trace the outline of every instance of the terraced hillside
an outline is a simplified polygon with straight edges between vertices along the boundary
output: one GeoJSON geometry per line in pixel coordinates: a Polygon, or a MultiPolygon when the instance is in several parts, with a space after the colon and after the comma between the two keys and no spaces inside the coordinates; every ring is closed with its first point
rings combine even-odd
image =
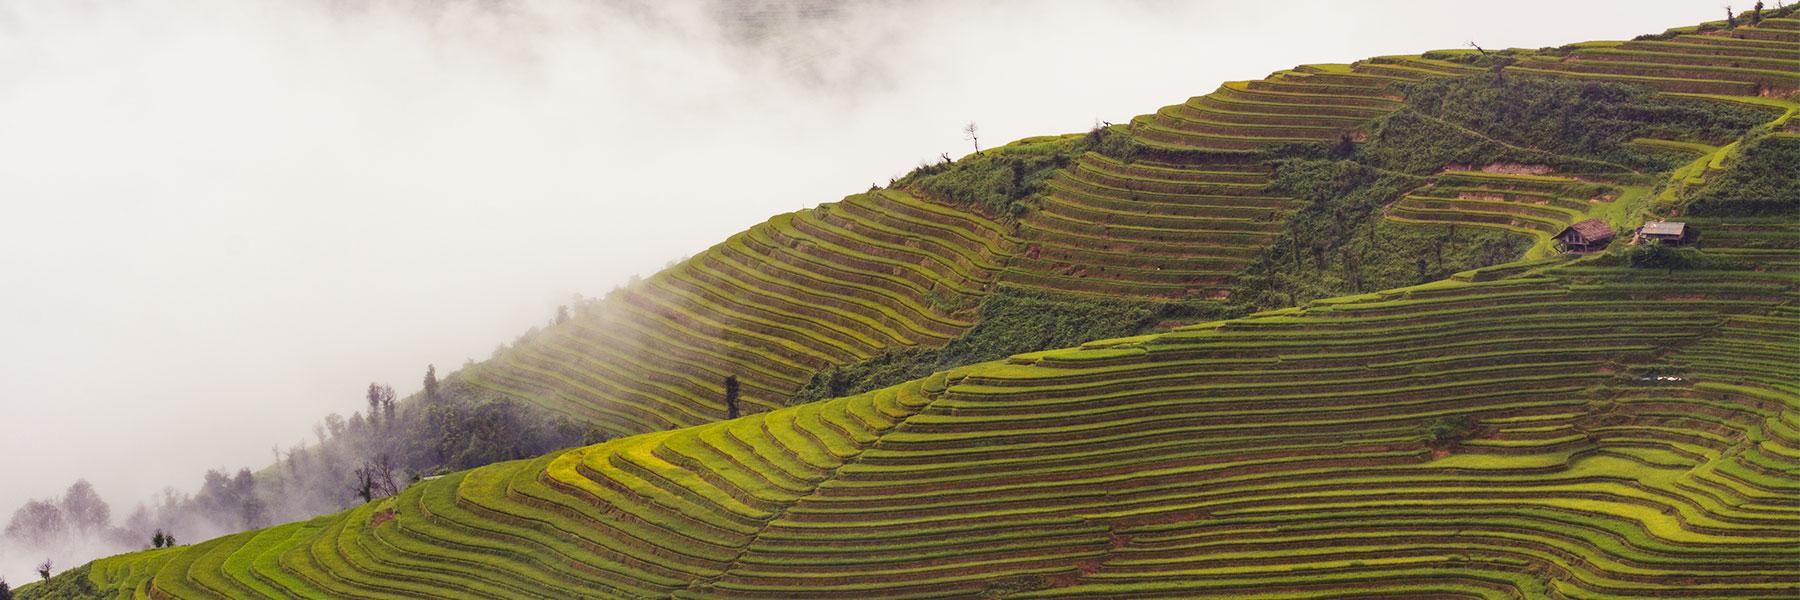
{"type": "Polygon", "coordinates": [[[1036,209],[1020,220],[1020,235],[1029,246],[1002,276],[1003,282],[1023,287],[1125,298],[1229,300],[1237,276],[1276,236],[1302,202],[1266,191],[1270,173],[1265,152],[1286,146],[1351,141],[1364,138],[1366,126],[1403,105],[1395,83],[1479,72],[1478,67],[1416,56],[1395,56],[1349,64],[1305,65],[1256,81],[1226,83],[1214,92],[1133,120],[1126,131],[1148,157],[1126,163],[1092,151],[1059,175],[1036,209]]]}
{"type": "MultiPolygon", "coordinates": [[[[776,217],[609,299],[459,375],[464,380],[501,395],[524,398],[620,436],[708,422],[725,416],[724,378],[737,376],[750,411],[781,407],[820,372],[904,349],[937,347],[968,332],[997,285],[1100,299],[1230,305],[1246,268],[1268,250],[1307,202],[1270,190],[1271,158],[1365,139],[1372,124],[1404,106],[1401,84],[1484,73],[1475,51],[1451,51],[1297,67],[1258,81],[1236,82],[1117,127],[1134,149],[1122,156],[1091,148],[1057,170],[1021,215],[998,215],[903,185],[776,217]]],[[[1766,19],[1762,25],[1727,31],[1674,30],[1663,40],[1583,44],[1556,51],[1518,51],[1510,71],[1639,82],[1638,75],[1595,67],[1609,60],[1668,58],[1663,64],[1683,82],[1709,73],[1726,79],[1668,89],[1755,102],[1794,89],[1800,66],[1780,56],[1800,51],[1790,19],[1766,19]]],[[[1472,172],[1442,174],[1386,211],[1395,222],[1470,224],[1544,237],[1588,212],[1614,212],[1601,204],[1620,193],[1564,177],[1488,176],[1472,172]]],[[[1693,148],[1692,141],[1648,140],[1693,148]]]]}
{"type": "MultiPolygon", "coordinates": [[[[970,365],[867,393],[778,409],[811,372],[898,348],[944,344],[974,326],[981,300],[1002,284],[1111,298],[1228,298],[1239,272],[1307,203],[1271,193],[1269,164],[1295,141],[1355,140],[1394,102],[1383,82],[1483,71],[1461,51],[1296,69],[1141,118],[1126,131],[1148,149],[1126,160],[1095,149],[1055,173],[1030,212],[992,219],[922,190],[881,190],[769,220],[466,373],[472,382],[643,435],[424,480],[391,497],[337,514],[180,547],[105,558],[22,593],[69,590],[96,597],[524,597],[789,598],[830,597],[1494,598],[1800,598],[1800,192],[1800,180],[1706,196],[1750,168],[1777,170],[1800,136],[1787,130],[1800,110],[1785,79],[1705,79],[1715,100],[1777,108],[1780,116],[1728,146],[1669,139],[1636,143],[1692,153],[1695,162],[1669,173],[1523,174],[1436,163],[1380,214],[1391,223],[1500,229],[1540,238],[1578,217],[1600,215],[1627,226],[1650,215],[1680,217],[1701,234],[1689,249],[1618,245],[1606,254],[1534,257],[1427,283],[970,365]],[[718,422],[724,376],[738,375],[760,413],[718,422]]],[[[1784,18],[1757,26],[1613,44],[1525,54],[1507,69],[1610,79],[1642,76],[1564,64],[1602,61],[1603,49],[1719,48],[1696,57],[1743,57],[1748,47],[1800,48],[1784,18]]],[[[1800,73],[1798,59],[1764,68],[1800,73]]]]}
{"type": "MultiPolygon", "coordinates": [[[[965,596],[1050,597],[1297,597],[1351,593],[1388,598],[1792,597],[1800,583],[1800,386],[1790,357],[1800,354],[1800,273],[1791,270],[1707,271],[1626,268],[1602,259],[1541,261],[1466,275],[1454,280],[962,368],[894,388],[478,469],[416,484],[394,498],[317,520],[99,561],[85,573],[97,588],[122,597],[294,596],[719,597],[965,596]]],[[[1757,222],[1714,224],[1741,233],[1731,248],[1756,247],[1758,237],[1791,247],[1791,230],[1761,234],[1757,222]]]]}
{"type": "Polygon", "coordinates": [[[1236,275],[1276,236],[1301,202],[1265,191],[1271,169],[1253,149],[1360,136],[1357,129],[1398,106],[1391,83],[1476,71],[1454,62],[1416,57],[1388,57],[1349,65],[1308,65],[1258,81],[1226,84],[1217,92],[1136,120],[1125,133],[1151,151],[1126,162],[1090,151],[1056,175],[1034,209],[1011,226],[916,190],[880,190],[776,218],[752,228],[464,374],[468,381],[498,393],[524,398],[623,435],[707,422],[724,416],[723,379],[739,376],[748,405],[779,407],[818,371],[870,358],[888,349],[938,346],[966,331],[980,315],[975,309],[996,284],[1098,297],[1153,300],[1230,299],[1236,275]]]}
{"type": "Polygon", "coordinates": [[[1617,200],[1619,189],[1564,176],[1524,175],[1461,170],[1445,172],[1391,206],[1387,216],[1394,221],[1413,223],[1441,223],[1493,228],[1529,235],[1543,241],[1569,225],[1584,218],[1597,204],[1617,200]]]}
{"type": "Polygon", "coordinates": [[[738,376],[745,404],[775,408],[823,367],[866,359],[887,348],[942,344],[970,327],[974,308],[989,291],[1018,244],[992,220],[886,189],[776,217],[615,296],[464,374],[470,382],[504,394],[526,398],[626,434],[718,420],[725,416],[724,378],[738,376]]]}
{"type": "Polygon", "coordinates": [[[1579,44],[1563,56],[1535,55],[1511,68],[1518,71],[1590,79],[1621,81],[1648,86],[1667,92],[1737,96],[1780,96],[1800,87],[1800,70],[1794,66],[1794,55],[1800,51],[1800,18],[1769,18],[1757,26],[1703,31],[1701,26],[1672,30],[1661,39],[1579,44]]]}

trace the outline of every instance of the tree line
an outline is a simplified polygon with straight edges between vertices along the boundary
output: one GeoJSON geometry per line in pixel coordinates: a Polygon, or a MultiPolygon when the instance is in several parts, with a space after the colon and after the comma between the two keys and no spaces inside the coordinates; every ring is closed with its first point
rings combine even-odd
{"type": "MultiPolygon", "coordinates": [[[[558,449],[604,441],[606,435],[561,415],[469,385],[453,375],[441,380],[434,365],[427,365],[418,394],[402,400],[390,384],[371,382],[363,393],[366,409],[345,417],[333,413],[314,425],[312,441],[272,449],[273,463],[259,471],[208,469],[199,490],[189,495],[168,487],[154,500],[137,505],[121,522],[86,479],[76,481],[60,497],[29,500],[13,512],[0,537],[11,553],[46,556],[38,571],[46,577],[56,562],[75,564],[96,556],[136,550],[177,546],[180,540],[202,541],[221,535],[324,514],[396,494],[411,483],[430,476],[506,460],[538,456],[558,449]]],[[[557,319],[567,320],[566,308],[557,319]]]]}

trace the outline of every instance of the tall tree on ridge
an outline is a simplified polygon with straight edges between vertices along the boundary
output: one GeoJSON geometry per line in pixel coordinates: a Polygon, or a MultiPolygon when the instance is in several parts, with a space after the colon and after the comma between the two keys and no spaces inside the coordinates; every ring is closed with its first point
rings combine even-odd
{"type": "Polygon", "coordinates": [[[436,401],[438,396],[439,384],[434,365],[429,363],[424,377],[423,384],[424,399],[428,403],[436,401]]]}
{"type": "Polygon", "coordinates": [[[368,416],[371,427],[376,428],[384,420],[391,421],[394,414],[394,402],[395,392],[391,386],[370,382],[367,392],[367,399],[369,406],[368,416]]]}

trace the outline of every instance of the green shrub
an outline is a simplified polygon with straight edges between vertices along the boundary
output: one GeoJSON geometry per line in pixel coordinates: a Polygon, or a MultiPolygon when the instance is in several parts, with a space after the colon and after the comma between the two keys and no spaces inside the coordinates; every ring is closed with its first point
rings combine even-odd
{"type": "Polygon", "coordinates": [[[1744,264],[1728,258],[1712,255],[1691,247],[1680,247],[1651,242],[1626,247],[1620,254],[1620,262],[1629,267],[1642,269],[1689,270],[1740,270],[1746,268],[1744,264]]]}
{"type": "Polygon", "coordinates": [[[1444,445],[1453,444],[1467,438],[1474,430],[1474,424],[1470,417],[1463,415],[1441,417],[1435,420],[1427,426],[1426,432],[1432,444],[1437,445],[1444,445]]]}
{"type": "Polygon", "coordinates": [[[1085,142],[1088,148],[1097,153],[1125,163],[1131,163],[1142,150],[1142,145],[1124,131],[1124,127],[1109,124],[1092,128],[1087,135],[1085,142]]]}

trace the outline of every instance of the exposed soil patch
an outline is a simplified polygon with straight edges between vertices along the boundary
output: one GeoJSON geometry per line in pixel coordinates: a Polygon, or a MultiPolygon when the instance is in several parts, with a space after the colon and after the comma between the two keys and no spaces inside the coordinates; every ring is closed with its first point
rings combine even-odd
{"type": "Polygon", "coordinates": [[[377,512],[371,516],[368,526],[369,529],[374,529],[386,522],[394,520],[396,518],[394,509],[389,508],[377,512]]]}

